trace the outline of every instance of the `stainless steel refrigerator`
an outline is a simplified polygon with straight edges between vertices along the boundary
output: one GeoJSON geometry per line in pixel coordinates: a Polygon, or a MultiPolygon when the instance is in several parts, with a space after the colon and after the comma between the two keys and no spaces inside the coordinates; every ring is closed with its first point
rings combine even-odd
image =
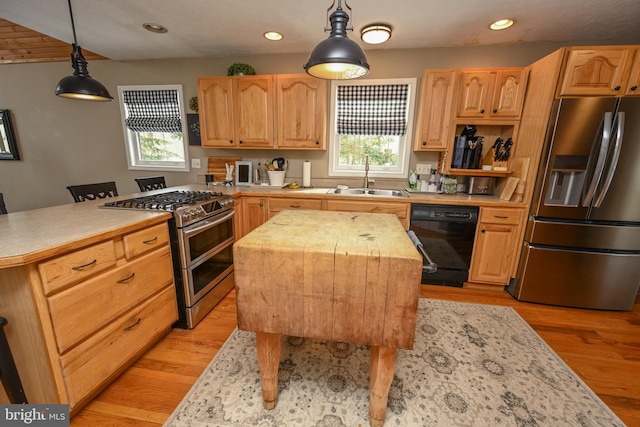
{"type": "Polygon", "coordinates": [[[572,307],[613,310],[631,310],[640,286],[640,98],[569,98],[556,101],[553,107],[536,182],[517,275],[506,289],[518,300],[572,307]]]}

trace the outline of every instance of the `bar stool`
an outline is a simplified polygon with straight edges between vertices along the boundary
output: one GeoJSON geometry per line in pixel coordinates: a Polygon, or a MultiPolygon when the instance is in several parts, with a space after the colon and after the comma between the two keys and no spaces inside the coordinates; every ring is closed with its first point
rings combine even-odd
{"type": "Polygon", "coordinates": [[[6,214],[8,213],[6,207],[3,197],[3,193],[0,193],[0,214],[6,214]]]}
{"type": "Polygon", "coordinates": [[[112,181],[113,182],[107,182],[91,184],[77,185],[68,186],[67,188],[70,192],[76,203],[88,200],[95,200],[118,196],[116,187],[116,183],[112,181]]]}
{"type": "Polygon", "coordinates": [[[143,192],[167,188],[164,176],[154,176],[156,177],[138,178],[134,179],[137,183],[141,192],[143,192]]]}
{"type": "Polygon", "coordinates": [[[28,404],[27,399],[22,386],[17,369],[8,344],[4,330],[4,326],[8,323],[7,319],[0,317],[0,379],[9,399],[12,404],[28,404]]]}

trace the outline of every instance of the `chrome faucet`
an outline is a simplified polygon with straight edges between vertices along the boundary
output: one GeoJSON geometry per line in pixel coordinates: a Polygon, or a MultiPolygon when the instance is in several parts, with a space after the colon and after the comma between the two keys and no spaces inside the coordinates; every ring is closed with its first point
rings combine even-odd
{"type": "Polygon", "coordinates": [[[365,171],[364,184],[364,188],[368,188],[369,186],[369,175],[368,177],[369,169],[369,157],[367,154],[365,161],[365,171]]]}

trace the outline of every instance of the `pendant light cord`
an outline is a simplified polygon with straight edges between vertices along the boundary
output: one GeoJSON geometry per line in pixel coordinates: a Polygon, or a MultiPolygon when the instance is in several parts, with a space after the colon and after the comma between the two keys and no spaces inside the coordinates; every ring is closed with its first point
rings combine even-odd
{"type": "MultiPolygon", "coordinates": [[[[327,15],[326,24],[329,25],[330,21],[330,13],[334,7],[336,0],[334,0],[333,0],[332,4],[327,10],[327,15]]],[[[347,15],[348,18],[350,16],[351,19],[353,19],[353,13],[352,9],[348,4],[346,0],[345,1],[345,7],[350,11],[347,15]]],[[[342,0],[337,0],[338,2],[338,7],[337,5],[336,11],[341,11],[343,10],[341,4],[342,4],[342,0]]],[[[332,27],[330,25],[329,27],[325,26],[324,31],[324,32],[328,32],[332,31],[332,27]]],[[[345,30],[349,31],[353,31],[353,26],[349,27],[345,27],[345,30]]]]}
{"type": "Polygon", "coordinates": [[[74,41],[74,45],[77,46],[77,41],[75,28],[73,14],[71,4],[71,0],[68,0],[68,3],[71,21],[73,36],[74,41]]]}

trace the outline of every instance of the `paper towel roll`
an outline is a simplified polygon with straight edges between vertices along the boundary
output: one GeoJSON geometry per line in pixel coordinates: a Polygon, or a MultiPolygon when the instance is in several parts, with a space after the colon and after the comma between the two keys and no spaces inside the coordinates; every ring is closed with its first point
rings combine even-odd
{"type": "Polygon", "coordinates": [[[302,178],[303,183],[303,187],[311,187],[311,164],[309,160],[303,162],[303,180],[302,178]]]}

